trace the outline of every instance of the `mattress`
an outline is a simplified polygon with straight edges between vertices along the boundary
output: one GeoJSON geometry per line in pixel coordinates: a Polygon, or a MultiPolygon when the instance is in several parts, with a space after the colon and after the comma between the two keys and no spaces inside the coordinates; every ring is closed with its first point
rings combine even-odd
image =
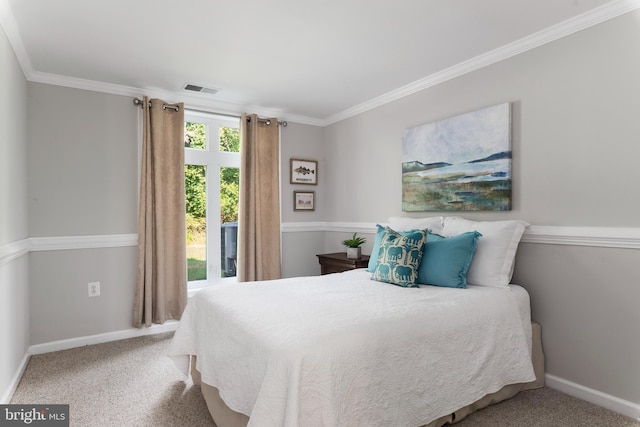
{"type": "Polygon", "coordinates": [[[536,380],[532,360],[532,337],[528,293],[515,284],[506,289],[471,286],[466,289],[439,288],[430,286],[408,289],[372,281],[364,269],[332,275],[214,286],[198,293],[188,304],[168,353],[187,376],[190,357],[196,355],[196,368],[205,384],[214,388],[228,408],[247,417],[249,426],[333,426],[370,425],[419,426],[447,416],[511,384],[529,383],[536,380]]]}

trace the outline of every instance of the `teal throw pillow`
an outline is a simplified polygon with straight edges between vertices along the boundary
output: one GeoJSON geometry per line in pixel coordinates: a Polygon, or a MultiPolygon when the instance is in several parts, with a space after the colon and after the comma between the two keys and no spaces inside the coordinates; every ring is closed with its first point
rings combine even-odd
{"type": "Polygon", "coordinates": [[[404,235],[386,227],[380,245],[376,267],[372,275],[372,279],[377,281],[394,284],[405,287],[417,287],[416,280],[418,276],[418,267],[422,259],[423,253],[423,248],[427,238],[427,234],[426,230],[417,230],[412,232],[408,232],[404,235]]]}
{"type": "Polygon", "coordinates": [[[380,246],[385,231],[385,227],[381,226],[382,225],[377,224],[377,229],[376,238],[375,238],[370,257],[367,271],[373,273],[375,269],[377,263],[380,246]]]}
{"type": "Polygon", "coordinates": [[[445,237],[429,232],[422,260],[418,270],[417,282],[421,284],[458,288],[467,288],[467,273],[476,251],[478,239],[483,235],[479,232],[473,231],[450,237],[445,237]]]}
{"type": "MultiPolygon", "coordinates": [[[[377,224],[377,230],[376,237],[374,241],[368,265],[367,271],[373,273],[377,264],[378,260],[378,256],[381,242],[385,232],[385,227],[381,226],[382,225],[377,224]]],[[[399,232],[402,236],[418,230],[414,230],[404,231],[399,232]]]]}

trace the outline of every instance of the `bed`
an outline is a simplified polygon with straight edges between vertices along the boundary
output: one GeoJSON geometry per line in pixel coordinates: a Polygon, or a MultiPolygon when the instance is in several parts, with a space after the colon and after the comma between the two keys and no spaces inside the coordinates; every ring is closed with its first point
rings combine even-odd
{"type": "MultiPolygon", "coordinates": [[[[466,284],[463,288],[417,284],[413,287],[398,286],[372,279],[375,274],[367,268],[327,275],[237,284],[217,285],[200,291],[189,301],[170,346],[169,354],[183,373],[199,383],[211,414],[218,427],[254,426],[395,426],[400,427],[437,426],[458,421],[471,412],[514,395],[521,390],[543,386],[543,357],[540,342],[540,327],[531,322],[529,296],[524,288],[513,284],[493,286],[466,284]]],[[[442,234],[458,233],[460,227],[438,228],[430,225],[442,234]]]]}

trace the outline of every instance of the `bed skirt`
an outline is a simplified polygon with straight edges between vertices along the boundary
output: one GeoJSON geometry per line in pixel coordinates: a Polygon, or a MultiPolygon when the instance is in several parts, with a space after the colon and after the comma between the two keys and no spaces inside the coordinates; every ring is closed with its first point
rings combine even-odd
{"type": "MultiPolygon", "coordinates": [[[[444,416],[433,421],[422,427],[440,427],[446,424],[453,424],[461,420],[471,413],[514,396],[520,391],[544,387],[544,356],[541,339],[541,328],[539,324],[532,322],[532,360],[536,378],[533,382],[507,385],[498,391],[487,395],[477,401],[458,410],[451,414],[444,416]]],[[[246,427],[249,421],[249,416],[231,410],[220,397],[218,389],[200,381],[200,374],[195,368],[195,361],[191,361],[191,374],[194,385],[200,385],[202,393],[212,417],[218,427],[246,427]]]]}

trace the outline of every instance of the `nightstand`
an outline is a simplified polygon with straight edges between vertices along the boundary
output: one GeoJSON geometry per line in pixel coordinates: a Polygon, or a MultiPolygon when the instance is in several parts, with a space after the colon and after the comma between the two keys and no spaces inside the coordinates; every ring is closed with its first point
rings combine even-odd
{"type": "Polygon", "coordinates": [[[321,268],[321,274],[323,275],[333,273],[341,272],[358,268],[364,268],[368,266],[370,255],[363,255],[358,259],[348,259],[346,256],[346,252],[340,252],[338,253],[321,254],[317,255],[321,268]]]}

